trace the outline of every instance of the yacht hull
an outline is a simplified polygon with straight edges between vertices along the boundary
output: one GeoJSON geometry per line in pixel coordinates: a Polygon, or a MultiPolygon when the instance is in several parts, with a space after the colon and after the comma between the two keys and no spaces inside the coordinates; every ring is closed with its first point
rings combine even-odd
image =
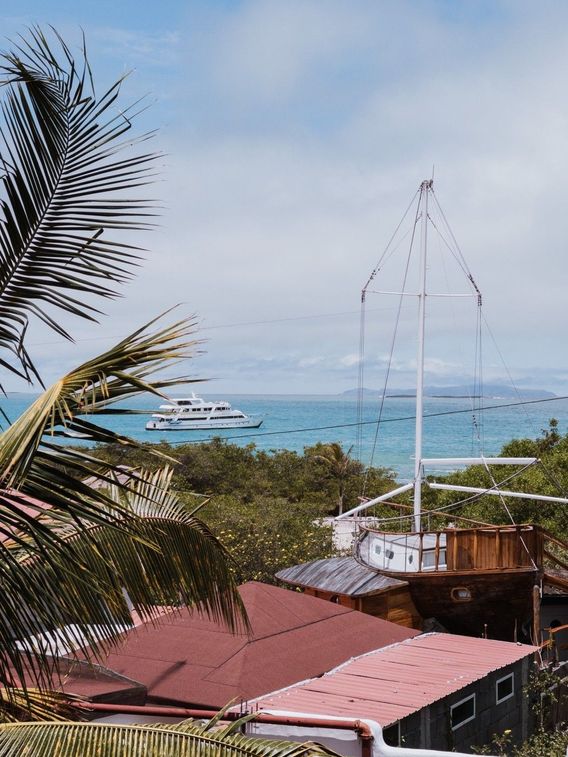
{"type": "Polygon", "coordinates": [[[243,428],[248,429],[259,428],[264,421],[252,418],[248,418],[241,421],[228,420],[224,422],[222,419],[216,420],[184,420],[178,419],[174,421],[168,421],[150,420],[146,425],[146,430],[175,431],[207,430],[220,429],[230,429],[243,428]]]}

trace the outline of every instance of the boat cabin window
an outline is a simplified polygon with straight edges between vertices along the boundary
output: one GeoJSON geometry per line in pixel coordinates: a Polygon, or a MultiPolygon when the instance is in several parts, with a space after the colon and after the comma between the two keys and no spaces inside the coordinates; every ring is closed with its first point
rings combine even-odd
{"type": "MultiPolygon", "coordinates": [[[[435,569],[436,563],[436,557],[435,550],[424,550],[422,556],[422,569],[435,569]]],[[[440,549],[439,554],[438,563],[438,567],[446,567],[446,549],[440,549]]]]}
{"type": "Polygon", "coordinates": [[[471,594],[470,590],[466,587],[454,587],[451,591],[451,597],[454,602],[466,602],[471,601],[471,594]]]}
{"type": "Polygon", "coordinates": [[[476,713],[476,695],[473,694],[468,697],[463,699],[450,707],[450,718],[452,731],[456,730],[467,723],[475,719],[476,713]]]}
{"type": "Polygon", "coordinates": [[[514,672],[497,680],[496,685],[496,705],[509,699],[514,696],[514,672]]]}
{"type": "MultiPolygon", "coordinates": [[[[384,552],[384,560],[392,560],[394,557],[394,551],[386,546],[384,552]]],[[[374,547],[374,554],[379,557],[383,551],[383,549],[380,543],[375,542],[374,547]]]]}

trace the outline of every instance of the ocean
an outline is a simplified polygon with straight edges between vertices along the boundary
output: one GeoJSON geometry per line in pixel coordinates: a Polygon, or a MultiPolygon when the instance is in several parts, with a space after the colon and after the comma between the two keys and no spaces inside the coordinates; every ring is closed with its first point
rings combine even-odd
{"type": "MultiPolygon", "coordinates": [[[[228,400],[235,407],[248,414],[261,415],[264,419],[261,428],[206,431],[146,431],[144,427],[149,415],[160,403],[160,399],[146,394],[127,405],[138,414],[121,416],[99,416],[97,420],[101,425],[141,441],[154,443],[164,440],[171,443],[204,442],[216,436],[239,445],[253,444],[263,451],[286,449],[302,453],[304,447],[321,442],[337,441],[354,456],[360,456],[357,447],[357,401],[351,396],[307,395],[220,395],[200,389],[206,398],[228,400]]],[[[425,398],[423,457],[462,457],[479,455],[481,450],[488,456],[497,455],[504,444],[514,438],[537,438],[553,416],[559,420],[559,432],[568,433],[568,400],[539,401],[524,405],[514,405],[514,400],[485,399],[486,410],[474,420],[467,398],[425,398]]],[[[413,472],[415,398],[395,397],[385,399],[381,426],[377,433],[378,400],[365,400],[360,457],[363,462],[394,469],[400,481],[411,479],[413,472]]],[[[14,394],[0,400],[0,407],[10,420],[14,419],[34,400],[34,395],[14,394]]]]}

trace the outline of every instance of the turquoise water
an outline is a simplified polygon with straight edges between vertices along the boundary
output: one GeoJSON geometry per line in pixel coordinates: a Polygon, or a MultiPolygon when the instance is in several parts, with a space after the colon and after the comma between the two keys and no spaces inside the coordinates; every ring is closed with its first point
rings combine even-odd
{"type": "MultiPolygon", "coordinates": [[[[98,421],[108,428],[139,440],[153,443],[163,440],[173,443],[206,441],[217,435],[239,445],[253,443],[261,450],[286,449],[301,452],[303,448],[319,442],[339,441],[346,450],[356,443],[357,402],[352,397],[316,395],[312,396],[272,395],[216,395],[202,392],[207,399],[226,399],[235,407],[247,413],[264,416],[263,425],[258,429],[240,429],[208,431],[146,431],[144,427],[150,412],[161,402],[149,395],[137,398],[128,406],[142,413],[128,416],[99,416],[98,421]]],[[[483,441],[483,452],[487,455],[496,455],[504,444],[513,438],[538,436],[551,417],[557,417],[561,433],[568,432],[568,400],[534,403],[523,406],[489,408],[489,406],[508,404],[511,400],[485,400],[487,409],[478,420],[479,435],[474,426],[467,398],[432,398],[425,401],[425,415],[443,414],[425,418],[423,455],[427,457],[468,456],[480,454],[478,435],[483,441]]],[[[361,460],[394,469],[401,480],[411,477],[413,469],[414,431],[414,398],[390,398],[385,401],[382,423],[375,441],[378,401],[366,401],[361,450],[361,460]]],[[[0,407],[12,421],[33,401],[33,396],[20,394],[1,399],[0,407]]],[[[358,455],[355,445],[351,454],[358,455]]]]}

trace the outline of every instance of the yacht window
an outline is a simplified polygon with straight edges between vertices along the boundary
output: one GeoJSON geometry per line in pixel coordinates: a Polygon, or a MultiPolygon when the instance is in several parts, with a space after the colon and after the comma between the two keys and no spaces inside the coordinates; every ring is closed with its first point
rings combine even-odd
{"type": "Polygon", "coordinates": [[[496,681],[496,705],[514,696],[514,674],[512,673],[496,681]]]}
{"type": "Polygon", "coordinates": [[[475,694],[461,700],[450,707],[450,718],[452,731],[456,730],[467,723],[475,719],[476,714],[475,699],[475,694]]]}
{"type": "Polygon", "coordinates": [[[394,551],[393,551],[389,549],[385,550],[385,555],[386,559],[391,560],[393,557],[394,559],[394,551]]]}
{"type": "Polygon", "coordinates": [[[411,564],[412,564],[413,560],[413,554],[410,554],[408,557],[408,563],[411,564]]]}
{"type": "Polygon", "coordinates": [[[381,545],[377,543],[375,543],[374,547],[374,551],[376,555],[380,555],[382,550],[381,545]]]}

